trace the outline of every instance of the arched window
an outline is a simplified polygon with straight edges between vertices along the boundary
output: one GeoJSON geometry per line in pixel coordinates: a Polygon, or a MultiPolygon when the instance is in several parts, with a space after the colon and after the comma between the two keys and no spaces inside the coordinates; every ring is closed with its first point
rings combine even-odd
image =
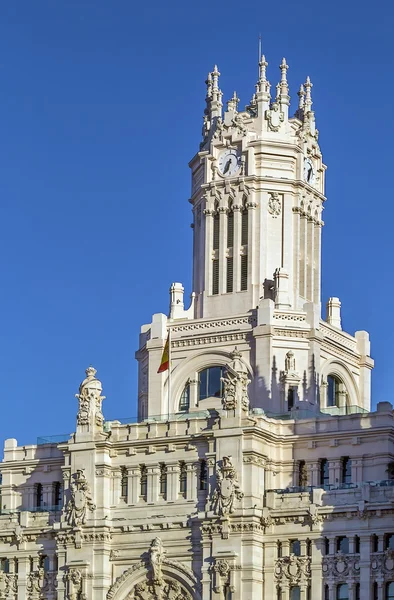
{"type": "Polygon", "coordinates": [[[348,585],[346,584],[339,584],[337,587],[337,589],[336,600],[349,600],[348,589],[348,585]]]}
{"type": "Polygon", "coordinates": [[[394,582],[388,582],[386,585],[386,599],[384,600],[394,600],[394,582]]]}
{"type": "Polygon", "coordinates": [[[341,381],[337,377],[333,375],[329,375],[327,378],[327,407],[335,406],[339,406],[339,394],[341,381]]]}
{"type": "Polygon", "coordinates": [[[290,540],[290,554],[292,554],[296,556],[300,556],[301,554],[301,545],[299,540],[290,540]]]}
{"type": "Polygon", "coordinates": [[[224,374],[224,368],[219,366],[214,366],[203,370],[199,374],[199,399],[200,401],[210,397],[216,397],[221,398],[223,395],[223,385],[221,379],[224,374]]]}
{"type": "Polygon", "coordinates": [[[181,395],[179,405],[179,411],[184,412],[189,410],[190,406],[190,385],[191,384],[187,383],[181,395]]]}

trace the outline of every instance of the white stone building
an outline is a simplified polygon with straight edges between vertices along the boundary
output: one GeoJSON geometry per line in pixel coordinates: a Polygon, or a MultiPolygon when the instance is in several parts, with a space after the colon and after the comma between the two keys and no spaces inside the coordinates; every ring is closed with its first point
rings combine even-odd
{"type": "Polygon", "coordinates": [[[272,98],[262,56],[256,90],[249,105],[241,113],[235,92],[223,114],[218,68],[208,75],[202,142],[190,165],[192,172],[191,202],[194,217],[193,290],[190,307],[185,309],[182,284],[171,285],[169,315],[155,314],[150,324],[142,326],[137,357],[139,362],[138,417],[137,422],[105,421],[102,411],[102,386],[92,367],[79,388],[76,430],[66,440],[42,439],[35,445],[19,447],[15,439],[5,440],[1,493],[0,536],[0,599],[97,600],[394,600],[394,415],[391,403],[379,402],[376,412],[370,412],[370,376],[372,365],[368,333],[359,330],[354,336],[342,330],[339,299],[329,298],[325,321],[320,317],[321,235],[325,174],[312,105],[310,80],[300,87],[298,109],[291,117],[286,60],[280,64],[280,81],[272,98]],[[158,372],[167,338],[170,346],[170,371],[158,372]]]}

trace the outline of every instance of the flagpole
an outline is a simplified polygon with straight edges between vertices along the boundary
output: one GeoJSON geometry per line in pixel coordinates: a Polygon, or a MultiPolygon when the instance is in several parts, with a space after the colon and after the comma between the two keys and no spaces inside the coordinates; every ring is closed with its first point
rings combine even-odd
{"type": "Polygon", "coordinates": [[[168,406],[167,415],[169,421],[170,415],[171,392],[171,329],[169,326],[168,335],[168,406]]]}

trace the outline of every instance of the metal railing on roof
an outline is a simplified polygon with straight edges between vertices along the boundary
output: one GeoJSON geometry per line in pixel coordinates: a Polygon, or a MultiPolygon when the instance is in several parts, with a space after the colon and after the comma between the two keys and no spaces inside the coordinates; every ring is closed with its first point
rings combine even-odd
{"type": "Polygon", "coordinates": [[[37,445],[54,444],[62,443],[63,442],[67,442],[70,438],[72,434],[68,433],[69,434],[62,434],[49,436],[45,436],[37,437],[37,445]]]}
{"type": "Polygon", "coordinates": [[[381,480],[375,481],[355,482],[332,484],[321,485],[311,486],[290,486],[286,488],[278,489],[269,489],[265,492],[274,492],[280,494],[301,493],[306,492],[310,493],[315,489],[321,489],[328,492],[331,491],[347,489],[356,489],[366,485],[373,487],[394,487],[394,480],[381,480]]]}

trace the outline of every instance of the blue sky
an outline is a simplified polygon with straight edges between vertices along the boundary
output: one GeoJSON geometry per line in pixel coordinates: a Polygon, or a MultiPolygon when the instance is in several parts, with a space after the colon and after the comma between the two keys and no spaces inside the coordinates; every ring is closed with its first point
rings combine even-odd
{"type": "Polygon", "coordinates": [[[373,376],[373,400],[392,400],[391,377],[394,334],[392,319],[394,234],[392,190],[394,118],[392,108],[394,85],[391,73],[393,58],[392,27],[394,8],[388,1],[363,2],[352,0],[298,5],[290,1],[275,2],[157,1],[139,3],[128,0],[23,0],[0,3],[0,375],[1,403],[0,439],[16,437],[20,443],[34,443],[37,436],[73,432],[77,405],[74,395],[89,363],[96,367],[105,389],[104,414],[108,419],[136,416],[136,359],[139,328],[156,312],[167,312],[169,284],[181,280],[190,294],[192,237],[188,162],[199,146],[207,73],[217,62],[225,101],[236,88],[242,106],[250,100],[257,74],[257,38],[261,30],[271,84],[278,82],[281,56],[288,58],[293,111],[298,87],[308,74],[312,78],[314,106],[327,173],[327,196],[323,242],[323,304],[329,296],[339,296],[343,304],[343,325],[350,333],[362,328],[370,331],[376,367],[373,376]]]}

